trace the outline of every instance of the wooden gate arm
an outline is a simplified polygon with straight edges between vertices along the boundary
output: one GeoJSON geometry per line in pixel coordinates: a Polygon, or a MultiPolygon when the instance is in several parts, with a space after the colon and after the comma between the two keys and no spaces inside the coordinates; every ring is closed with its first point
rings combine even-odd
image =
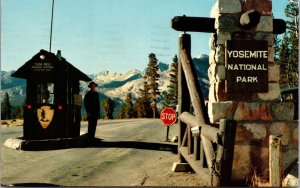
{"type": "Polygon", "coordinates": [[[182,67],[186,80],[190,96],[191,102],[193,106],[195,113],[197,121],[198,122],[204,124],[209,121],[208,118],[207,114],[204,113],[204,100],[201,94],[201,91],[199,87],[197,87],[198,85],[198,81],[196,77],[196,73],[194,73],[194,71],[192,67],[192,61],[190,53],[190,35],[186,34],[182,34],[180,43],[181,42],[179,46],[180,47],[179,51],[179,55],[182,67]]]}
{"type": "MultiPolygon", "coordinates": [[[[181,31],[199,32],[203,32],[212,33],[216,32],[215,25],[215,18],[199,17],[193,17],[179,16],[175,16],[171,21],[171,26],[174,30],[181,31]]],[[[286,23],[284,20],[280,19],[273,19],[273,34],[281,34],[285,32],[286,30],[286,23]]]]}
{"type": "Polygon", "coordinates": [[[181,31],[201,32],[204,32],[213,33],[216,31],[214,27],[215,21],[215,19],[214,18],[196,17],[176,16],[171,20],[171,26],[174,30],[181,31]]]}
{"type": "Polygon", "coordinates": [[[187,112],[183,112],[179,117],[180,120],[192,128],[194,127],[198,127],[198,125],[201,129],[201,135],[205,136],[207,139],[215,143],[217,143],[223,145],[222,141],[221,136],[222,138],[222,131],[217,128],[211,126],[206,124],[201,123],[197,121],[195,116],[187,112]]]}

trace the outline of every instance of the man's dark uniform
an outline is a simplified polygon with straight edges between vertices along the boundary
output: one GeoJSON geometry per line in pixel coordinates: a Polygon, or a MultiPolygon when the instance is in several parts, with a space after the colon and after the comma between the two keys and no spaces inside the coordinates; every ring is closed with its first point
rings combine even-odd
{"type": "Polygon", "coordinates": [[[99,96],[98,92],[94,90],[95,91],[89,90],[91,91],[87,92],[84,98],[84,103],[85,107],[88,117],[88,136],[90,140],[93,140],[95,137],[95,133],[97,124],[97,120],[99,117],[100,110],[99,101],[99,96]]]}

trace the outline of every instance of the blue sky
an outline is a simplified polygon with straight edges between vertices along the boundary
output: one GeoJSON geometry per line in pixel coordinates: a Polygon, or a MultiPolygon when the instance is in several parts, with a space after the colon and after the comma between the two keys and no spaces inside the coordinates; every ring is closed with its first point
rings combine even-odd
{"type": "MultiPolygon", "coordinates": [[[[144,70],[148,62],[148,53],[155,53],[158,60],[165,63],[171,63],[174,56],[178,51],[178,37],[180,33],[174,30],[170,27],[170,22],[173,17],[182,15],[204,17],[209,17],[211,9],[216,0],[55,0],[54,13],[52,47],[52,52],[56,53],[57,50],[61,50],[64,57],[75,66],[87,74],[92,74],[107,70],[113,71],[119,73],[124,73],[132,69],[144,70]]],[[[42,49],[49,51],[50,30],[51,12],[52,0],[1,0],[1,70],[8,71],[17,69],[42,49]]],[[[209,54],[208,42],[210,35],[209,33],[195,33],[191,33],[192,39],[192,56],[196,56],[199,54],[209,54]]],[[[273,0],[273,12],[276,18],[280,18],[284,19],[284,9],[288,0],[273,0]]]]}

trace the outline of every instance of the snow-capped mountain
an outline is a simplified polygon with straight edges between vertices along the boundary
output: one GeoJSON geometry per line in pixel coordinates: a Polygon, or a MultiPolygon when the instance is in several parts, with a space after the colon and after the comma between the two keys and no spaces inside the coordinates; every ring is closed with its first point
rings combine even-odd
{"type": "MultiPolygon", "coordinates": [[[[122,74],[109,71],[103,71],[93,75],[89,75],[90,78],[99,85],[98,90],[101,96],[100,100],[106,97],[109,97],[119,102],[124,100],[127,93],[131,92],[134,97],[137,98],[139,93],[140,88],[143,88],[144,82],[144,78],[145,70],[141,71],[134,69],[122,74]]],[[[2,100],[6,91],[9,95],[11,100],[11,104],[15,106],[21,106],[25,99],[26,89],[26,81],[22,79],[11,77],[11,74],[15,71],[6,72],[1,70],[1,100],[2,100]]],[[[208,55],[202,55],[193,59],[196,70],[198,76],[198,80],[204,93],[203,95],[207,97],[208,91],[208,78],[207,74],[208,66],[208,55]]],[[[160,77],[159,82],[159,88],[160,92],[168,90],[168,86],[170,82],[170,69],[168,64],[159,63],[159,72],[160,77]]],[[[87,82],[80,81],[80,91],[83,96],[89,90],[87,82]]]]}
{"type": "MultiPolygon", "coordinates": [[[[116,78],[116,80],[120,78],[124,78],[122,80],[118,81],[113,81],[109,84],[104,84],[103,86],[105,87],[101,88],[100,86],[100,90],[103,89],[103,92],[108,96],[113,96],[119,99],[124,100],[126,96],[127,93],[132,93],[132,95],[136,98],[137,98],[139,94],[139,90],[143,88],[144,82],[144,72],[141,72],[137,70],[132,70],[127,73],[116,78]],[[107,85],[112,85],[116,86],[116,84],[119,84],[119,87],[110,87],[107,85]]],[[[167,90],[167,86],[169,85],[170,81],[169,71],[167,70],[163,71],[159,70],[158,72],[160,76],[159,83],[159,89],[161,92],[167,90]]]]}
{"type": "Polygon", "coordinates": [[[116,73],[108,71],[108,70],[100,72],[97,74],[92,76],[94,81],[99,83],[102,84],[110,82],[114,80],[119,76],[122,75],[117,73],[116,73]]]}
{"type": "Polygon", "coordinates": [[[209,64],[209,56],[204,54],[200,54],[200,55],[194,58],[193,59],[194,66],[197,74],[198,82],[200,85],[201,90],[204,98],[208,98],[209,84],[208,72],[209,64]]]}
{"type": "Polygon", "coordinates": [[[11,105],[16,106],[20,106],[24,101],[26,93],[26,80],[12,77],[10,76],[16,71],[8,71],[10,72],[1,71],[1,102],[4,97],[5,93],[7,92],[10,97],[11,105]]]}
{"type": "MultiPolygon", "coordinates": [[[[142,78],[144,73],[138,70],[134,69],[124,74],[116,73],[108,71],[103,71],[93,75],[88,76],[95,82],[98,84],[98,91],[106,96],[109,96],[110,98],[124,100],[126,96],[127,93],[132,92],[133,94],[142,86],[141,83],[143,83],[143,78],[142,78]]],[[[88,86],[87,88],[88,83],[84,82],[80,82],[81,90],[81,94],[83,94],[87,92],[88,90],[88,86]]]]}

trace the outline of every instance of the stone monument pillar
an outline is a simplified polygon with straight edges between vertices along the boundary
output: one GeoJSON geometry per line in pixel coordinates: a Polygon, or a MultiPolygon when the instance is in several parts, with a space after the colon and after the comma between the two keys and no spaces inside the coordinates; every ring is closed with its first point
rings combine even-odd
{"type": "MultiPolygon", "coordinates": [[[[297,122],[292,121],[294,116],[294,111],[295,105],[291,102],[283,102],[279,101],[280,91],[279,81],[280,77],[280,67],[274,61],[274,42],[272,8],[272,0],[217,0],[211,12],[211,17],[215,17],[215,24],[216,34],[211,37],[210,44],[210,56],[209,60],[210,66],[208,72],[210,84],[208,110],[210,122],[217,123],[222,118],[234,120],[237,122],[234,151],[232,175],[231,179],[237,181],[246,179],[251,177],[254,172],[259,176],[267,177],[269,172],[268,167],[268,159],[269,155],[268,148],[268,139],[270,135],[280,135],[283,148],[283,160],[287,160],[285,154],[287,151],[291,155],[297,157],[297,153],[293,152],[297,146],[298,140],[298,133],[297,122]]],[[[282,168],[284,168],[289,164],[285,161],[282,168]]]]}

